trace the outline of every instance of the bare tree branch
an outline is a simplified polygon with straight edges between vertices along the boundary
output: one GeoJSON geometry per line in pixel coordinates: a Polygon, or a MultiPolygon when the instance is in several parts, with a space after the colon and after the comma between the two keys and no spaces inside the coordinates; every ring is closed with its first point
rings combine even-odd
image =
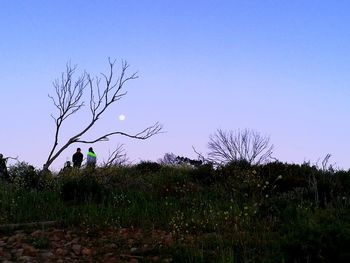
{"type": "Polygon", "coordinates": [[[136,139],[147,139],[161,132],[163,127],[158,122],[151,126],[135,134],[131,134],[120,131],[113,131],[91,140],[87,140],[81,139],[96,123],[111,105],[125,96],[127,92],[123,90],[125,84],[129,81],[138,78],[137,74],[133,73],[129,75],[127,73],[129,66],[127,62],[122,61],[119,77],[115,79],[114,74],[115,61],[112,62],[110,58],[108,60],[109,66],[109,70],[108,74],[101,73],[102,78],[97,77],[93,78],[86,72],[74,82],[73,78],[76,68],[67,63],[66,68],[66,72],[61,74],[61,80],[55,80],[53,84],[56,93],[55,97],[48,95],[59,112],[57,117],[51,116],[55,121],[56,128],[53,146],[44,165],[47,170],[54,160],[67,148],[74,143],[93,143],[103,141],[108,141],[110,136],[117,135],[121,135],[136,139]],[[61,148],[57,149],[62,123],[68,118],[80,110],[84,106],[83,95],[87,86],[89,91],[89,104],[91,116],[90,120],[78,133],[74,135],[61,146],[61,148]],[[104,83],[104,89],[101,88],[102,79],[104,83]]]}
{"type": "Polygon", "coordinates": [[[197,151],[193,145],[192,147],[193,151],[197,154],[199,160],[203,162],[204,163],[211,162],[206,158],[205,158],[203,154],[197,151]]]}
{"type": "Polygon", "coordinates": [[[14,157],[9,157],[11,156],[7,157],[3,157],[3,159],[5,159],[5,161],[9,160],[9,159],[18,161],[19,156],[18,158],[18,156],[14,157]]]}
{"type": "Polygon", "coordinates": [[[123,165],[127,163],[129,159],[127,158],[123,144],[118,144],[115,150],[111,153],[109,153],[109,156],[107,160],[103,165],[103,166],[108,167],[115,166],[119,166],[123,165]]]}
{"type": "Polygon", "coordinates": [[[117,131],[106,134],[96,139],[92,140],[83,140],[77,139],[73,142],[86,143],[92,144],[101,141],[109,141],[109,137],[113,135],[120,135],[135,139],[139,139],[143,140],[147,139],[156,134],[161,133],[162,128],[163,128],[161,124],[157,123],[153,125],[138,133],[133,135],[123,132],[117,131]]]}

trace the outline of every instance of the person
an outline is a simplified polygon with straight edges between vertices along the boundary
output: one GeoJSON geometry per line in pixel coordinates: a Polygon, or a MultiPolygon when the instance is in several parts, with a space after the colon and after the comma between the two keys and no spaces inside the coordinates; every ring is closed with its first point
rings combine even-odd
{"type": "Polygon", "coordinates": [[[71,163],[70,161],[66,161],[64,164],[64,167],[60,170],[59,174],[71,171],[72,169],[71,163]]]}
{"type": "Polygon", "coordinates": [[[2,154],[0,154],[0,178],[7,179],[9,179],[9,175],[7,170],[6,161],[7,163],[7,158],[4,158],[2,154]]]}
{"type": "Polygon", "coordinates": [[[94,152],[92,147],[90,147],[87,154],[87,167],[90,167],[95,168],[96,164],[97,157],[95,153],[94,152]]]}
{"type": "Polygon", "coordinates": [[[81,149],[79,148],[77,148],[76,153],[74,153],[72,157],[73,167],[78,168],[80,168],[83,160],[83,154],[81,153],[81,149]]]}

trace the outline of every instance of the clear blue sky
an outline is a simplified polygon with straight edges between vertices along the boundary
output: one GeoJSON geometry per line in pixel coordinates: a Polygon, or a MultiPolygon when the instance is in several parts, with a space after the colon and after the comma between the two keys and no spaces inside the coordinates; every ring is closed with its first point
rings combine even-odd
{"type": "MultiPolygon", "coordinates": [[[[119,142],[123,142],[131,160],[156,160],[168,152],[193,157],[192,145],[205,154],[208,137],[218,128],[225,129],[252,128],[270,136],[275,148],[274,156],[283,161],[300,163],[307,159],[315,162],[327,153],[333,154],[332,160],[345,169],[350,168],[349,114],[350,106],[350,29],[350,1],[259,1],[179,1],[162,0],[142,1],[34,1],[2,1],[0,12],[0,68],[1,110],[0,151],[6,156],[16,156],[39,167],[44,163],[53,142],[54,124],[50,114],[56,111],[46,94],[53,94],[52,81],[60,75],[69,60],[83,70],[96,74],[107,70],[107,57],[128,60],[132,71],[138,71],[140,78],[127,85],[128,95],[113,107],[87,138],[116,129],[129,132],[135,132],[157,121],[163,123],[167,132],[146,141],[135,141],[117,136],[107,143],[101,143],[94,146],[101,162],[119,142]],[[118,120],[119,113],[127,116],[124,122],[118,120]]],[[[65,139],[85,121],[83,114],[63,126],[65,139]]],[[[89,145],[75,145],[62,154],[53,166],[59,169],[72,154],[77,146],[82,146],[84,153],[89,145]]]]}

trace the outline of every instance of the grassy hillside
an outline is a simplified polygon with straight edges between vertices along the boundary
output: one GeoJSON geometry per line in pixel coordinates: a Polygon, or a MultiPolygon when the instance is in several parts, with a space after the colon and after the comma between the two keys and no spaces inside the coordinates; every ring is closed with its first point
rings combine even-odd
{"type": "Polygon", "coordinates": [[[184,166],[167,166],[154,163],[142,163],[128,167],[98,168],[94,170],[83,170],[69,169],[56,176],[41,173],[22,163],[10,169],[11,181],[0,181],[0,224],[45,221],[52,220],[67,228],[77,226],[88,229],[113,227],[120,228],[142,229],[145,233],[156,230],[171,234],[173,242],[167,245],[155,245],[153,253],[171,255],[173,262],[350,262],[350,171],[322,170],[308,164],[301,165],[287,164],[277,162],[258,166],[251,166],[243,162],[236,162],[217,169],[209,165],[202,165],[198,167],[184,166]]]}

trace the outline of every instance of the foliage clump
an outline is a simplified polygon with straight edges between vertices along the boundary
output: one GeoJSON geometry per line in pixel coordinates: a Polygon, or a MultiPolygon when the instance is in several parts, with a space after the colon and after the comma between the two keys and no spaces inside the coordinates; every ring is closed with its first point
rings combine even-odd
{"type": "Polygon", "coordinates": [[[103,199],[103,195],[105,188],[102,183],[101,185],[96,178],[92,175],[84,175],[68,177],[66,176],[63,180],[60,193],[62,200],[71,204],[78,204],[88,202],[93,202],[100,203],[103,199]]]}
{"type": "Polygon", "coordinates": [[[47,188],[52,188],[54,185],[54,179],[52,175],[49,171],[42,171],[38,170],[33,166],[25,162],[19,162],[9,167],[9,181],[15,185],[18,188],[41,190],[47,188]]]}
{"type": "Polygon", "coordinates": [[[135,166],[135,168],[138,172],[147,174],[148,173],[153,173],[158,172],[161,168],[162,167],[159,163],[155,162],[147,161],[143,161],[141,162],[135,166]]]}

